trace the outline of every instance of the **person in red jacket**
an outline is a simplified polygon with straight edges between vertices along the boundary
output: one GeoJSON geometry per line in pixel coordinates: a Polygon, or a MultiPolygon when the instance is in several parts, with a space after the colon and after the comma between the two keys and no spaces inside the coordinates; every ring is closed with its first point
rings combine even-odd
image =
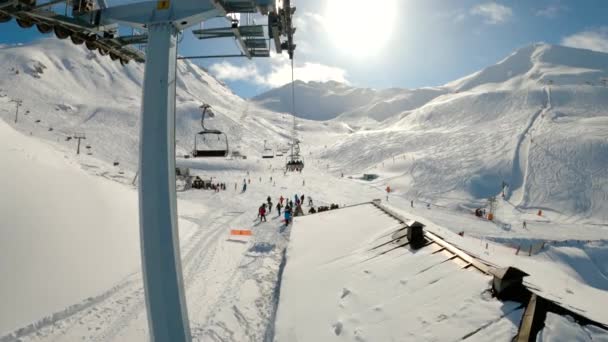
{"type": "Polygon", "coordinates": [[[260,222],[264,221],[265,223],[266,221],[266,204],[262,204],[262,205],[259,209],[260,222]]]}

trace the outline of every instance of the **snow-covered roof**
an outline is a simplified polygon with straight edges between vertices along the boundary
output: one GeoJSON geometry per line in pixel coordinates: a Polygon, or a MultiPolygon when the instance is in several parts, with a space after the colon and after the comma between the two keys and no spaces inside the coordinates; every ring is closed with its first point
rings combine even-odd
{"type": "MultiPolygon", "coordinates": [[[[291,241],[286,253],[286,264],[283,274],[275,330],[275,341],[326,341],[334,339],[388,341],[414,340],[418,341],[471,340],[485,341],[495,339],[509,341],[517,334],[526,303],[498,300],[490,293],[492,276],[483,270],[494,270],[489,262],[466,254],[462,256],[457,254],[465,251],[429,231],[425,247],[413,250],[404,238],[394,234],[404,227],[404,221],[372,204],[365,204],[296,219],[292,229],[291,241]],[[459,249],[457,253],[451,252],[452,248],[459,249]]],[[[578,330],[593,329],[601,336],[608,336],[608,331],[590,325],[578,330]]],[[[546,293],[533,291],[542,296],[546,293]]],[[[544,336],[554,332],[546,331],[544,336]]]]}
{"type": "Polygon", "coordinates": [[[489,292],[491,277],[482,273],[444,251],[436,243],[418,250],[399,248],[385,254],[381,254],[395,246],[391,244],[372,250],[373,247],[391,239],[391,233],[400,227],[400,223],[370,204],[298,218],[294,224],[290,245],[287,251],[287,263],[283,274],[276,326],[276,341],[321,341],[332,340],[339,336],[351,340],[395,341],[400,340],[448,340],[474,336],[491,324],[495,334],[512,337],[516,334],[522,309],[518,303],[510,302],[504,303],[492,298],[489,292]]]}

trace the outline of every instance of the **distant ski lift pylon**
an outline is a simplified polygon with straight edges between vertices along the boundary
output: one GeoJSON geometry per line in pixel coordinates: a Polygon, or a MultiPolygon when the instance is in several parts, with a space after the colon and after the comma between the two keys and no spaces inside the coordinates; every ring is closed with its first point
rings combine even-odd
{"type": "Polygon", "coordinates": [[[264,149],[262,154],[262,158],[267,159],[274,158],[274,151],[269,147],[267,147],[266,142],[266,140],[264,140],[264,149]]]}
{"type": "Polygon", "coordinates": [[[229,147],[227,135],[221,131],[216,129],[208,129],[203,125],[206,113],[209,117],[214,117],[215,115],[211,109],[211,105],[205,104],[201,105],[202,114],[201,125],[203,129],[195,135],[193,152],[192,156],[196,158],[203,157],[226,157],[229,152],[229,147]]]}

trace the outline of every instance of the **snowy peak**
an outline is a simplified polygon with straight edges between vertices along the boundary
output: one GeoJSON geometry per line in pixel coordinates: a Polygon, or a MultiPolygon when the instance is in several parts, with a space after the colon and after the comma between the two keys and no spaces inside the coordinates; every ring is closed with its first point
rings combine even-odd
{"type": "MultiPolygon", "coordinates": [[[[362,125],[373,125],[391,118],[397,119],[411,111],[422,107],[442,95],[470,91],[476,89],[480,91],[515,91],[546,84],[564,85],[598,85],[603,78],[608,77],[608,54],[593,51],[539,43],[522,47],[498,63],[475,73],[449,83],[442,87],[414,89],[412,90],[395,88],[380,90],[365,88],[358,88],[334,81],[324,82],[295,82],[295,100],[296,116],[314,120],[328,120],[336,118],[353,126],[362,125]]],[[[291,83],[269,91],[253,98],[255,103],[270,110],[278,112],[291,112],[291,83]]]]}
{"type": "MultiPolygon", "coordinates": [[[[295,105],[296,115],[303,118],[317,120],[326,120],[331,119],[345,112],[366,104],[373,99],[375,95],[375,90],[355,88],[342,83],[333,81],[327,82],[304,82],[299,80],[294,82],[295,94],[296,94],[295,105]]],[[[271,90],[255,97],[252,100],[256,103],[268,109],[278,112],[292,112],[292,84],[289,83],[285,85],[271,90]]]]}
{"type": "Polygon", "coordinates": [[[608,54],[587,50],[547,44],[534,44],[519,49],[509,56],[496,64],[471,75],[447,84],[446,86],[460,92],[470,90],[480,86],[501,84],[511,88],[526,86],[526,82],[538,82],[542,84],[548,83],[577,85],[600,82],[602,78],[607,76],[608,66],[608,54]]]}
{"type": "MultiPolygon", "coordinates": [[[[419,107],[434,98],[447,92],[444,88],[425,88],[413,90],[394,88],[379,90],[367,88],[359,88],[335,81],[323,82],[309,82],[295,81],[294,85],[296,94],[295,103],[296,115],[303,118],[314,120],[329,120],[338,117],[342,121],[353,123],[369,122],[374,123],[405,111],[419,107]]],[[[291,112],[292,104],[291,83],[282,86],[252,98],[255,103],[270,110],[278,112],[291,112]]]]}

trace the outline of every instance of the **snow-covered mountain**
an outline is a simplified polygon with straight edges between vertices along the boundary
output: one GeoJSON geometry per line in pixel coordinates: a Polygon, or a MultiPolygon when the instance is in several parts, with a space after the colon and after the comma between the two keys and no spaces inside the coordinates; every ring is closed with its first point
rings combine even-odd
{"type": "MultiPolygon", "coordinates": [[[[65,141],[66,137],[77,132],[86,133],[86,141],[95,156],[108,161],[117,160],[134,170],[136,167],[143,72],[143,65],[134,63],[124,66],[70,43],[54,39],[44,39],[28,45],[8,46],[0,49],[0,102],[3,118],[12,123],[14,116],[14,105],[11,100],[22,100],[21,115],[16,128],[40,137],[66,145],[73,145],[75,141],[65,141]]],[[[188,61],[179,61],[178,67],[176,130],[178,155],[188,153],[192,150],[195,133],[201,130],[200,122],[201,114],[199,107],[202,103],[212,104],[216,117],[205,121],[206,127],[220,130],[226,133],[231,149],[241,149],[244,154],[257,155],[262,152],[264,139],[271,146],[285,146],[293,124],[290,117],[265,110],[240,98],[222,83],[194,64],[188,61]]],[[[303,130],[309,130],[305,121],[300,123],[303,130]]],[[[337,128],[343,125],[331,124],[337,128]]]]}
{"type": "MultiPolygon", "coordinates": [[[[352,123],[378,122],[407,110],[419,107],[434,98],[447,92],[445,88],[424,88],[412,90],[395,88],[379,90],[366,88],[357,88],[336,81],[320,82],[311,81],[309,82],[295,81],[295,110],[298,117],[313,120],[326,120],[333,119],[339,116],[341,121],[352,123]]],[[[267,109],[279,112],[292,112],[292,91],[291,82],[281,87],[268,91],[253,98],[253,102],[267,109]]]]}
{"type": "MultiPolygon", "coordinates": [[[[296,82],[296,104],[299,115],[317,119],[297,121],[305,154],[314,153],[324,159],[336,173],[355,174],[369,171],[381,174],[381,182],[389,182],[394,190],[412,198],[425,198],[450,204],[457,202],[480,201],[500,193],[503,181],[509,185],[506,196],[514,206],[554,210],[569,217],[607,220],[608,210],[605,200],[608,192],[608,145],[605,134],[608,123],[608,89],[598,82],[608,76],[608,54],[536,43],[520,49],[497,64],[441,87],[414,90],[394,89],[381,90],[359,89],[335,82],[296,82]]],[[[64,145],[73,145],[74,141],[64,141],[65,134],[84,131],[95,157],[108,161],[118,160],[132,171],[136,171],[138,124],[143,66],[134,64],[124,67],[71,44],[55,40],[42,40],[32,45],[1,48],[0,79],[2,118],[12,121],[12,99],[24,99],[20,121],[15,128],[64,145]]],[[[192,147],[193,136],[200,128],[199,106],[204,101],[212,104],[218,114],[208,125],[226,132],[231,146],[253,156],[260,155],[264,140],[275,146],[285,145],[291,126],[290,115],[262,108],[273,108],[289,112],[291,89],[285,86],[261,95],[251,101],[243,100],[202,69],[189,62],[180,62],[178,66],[177,124],[178,154],[187,153],[192,147]]]]}

